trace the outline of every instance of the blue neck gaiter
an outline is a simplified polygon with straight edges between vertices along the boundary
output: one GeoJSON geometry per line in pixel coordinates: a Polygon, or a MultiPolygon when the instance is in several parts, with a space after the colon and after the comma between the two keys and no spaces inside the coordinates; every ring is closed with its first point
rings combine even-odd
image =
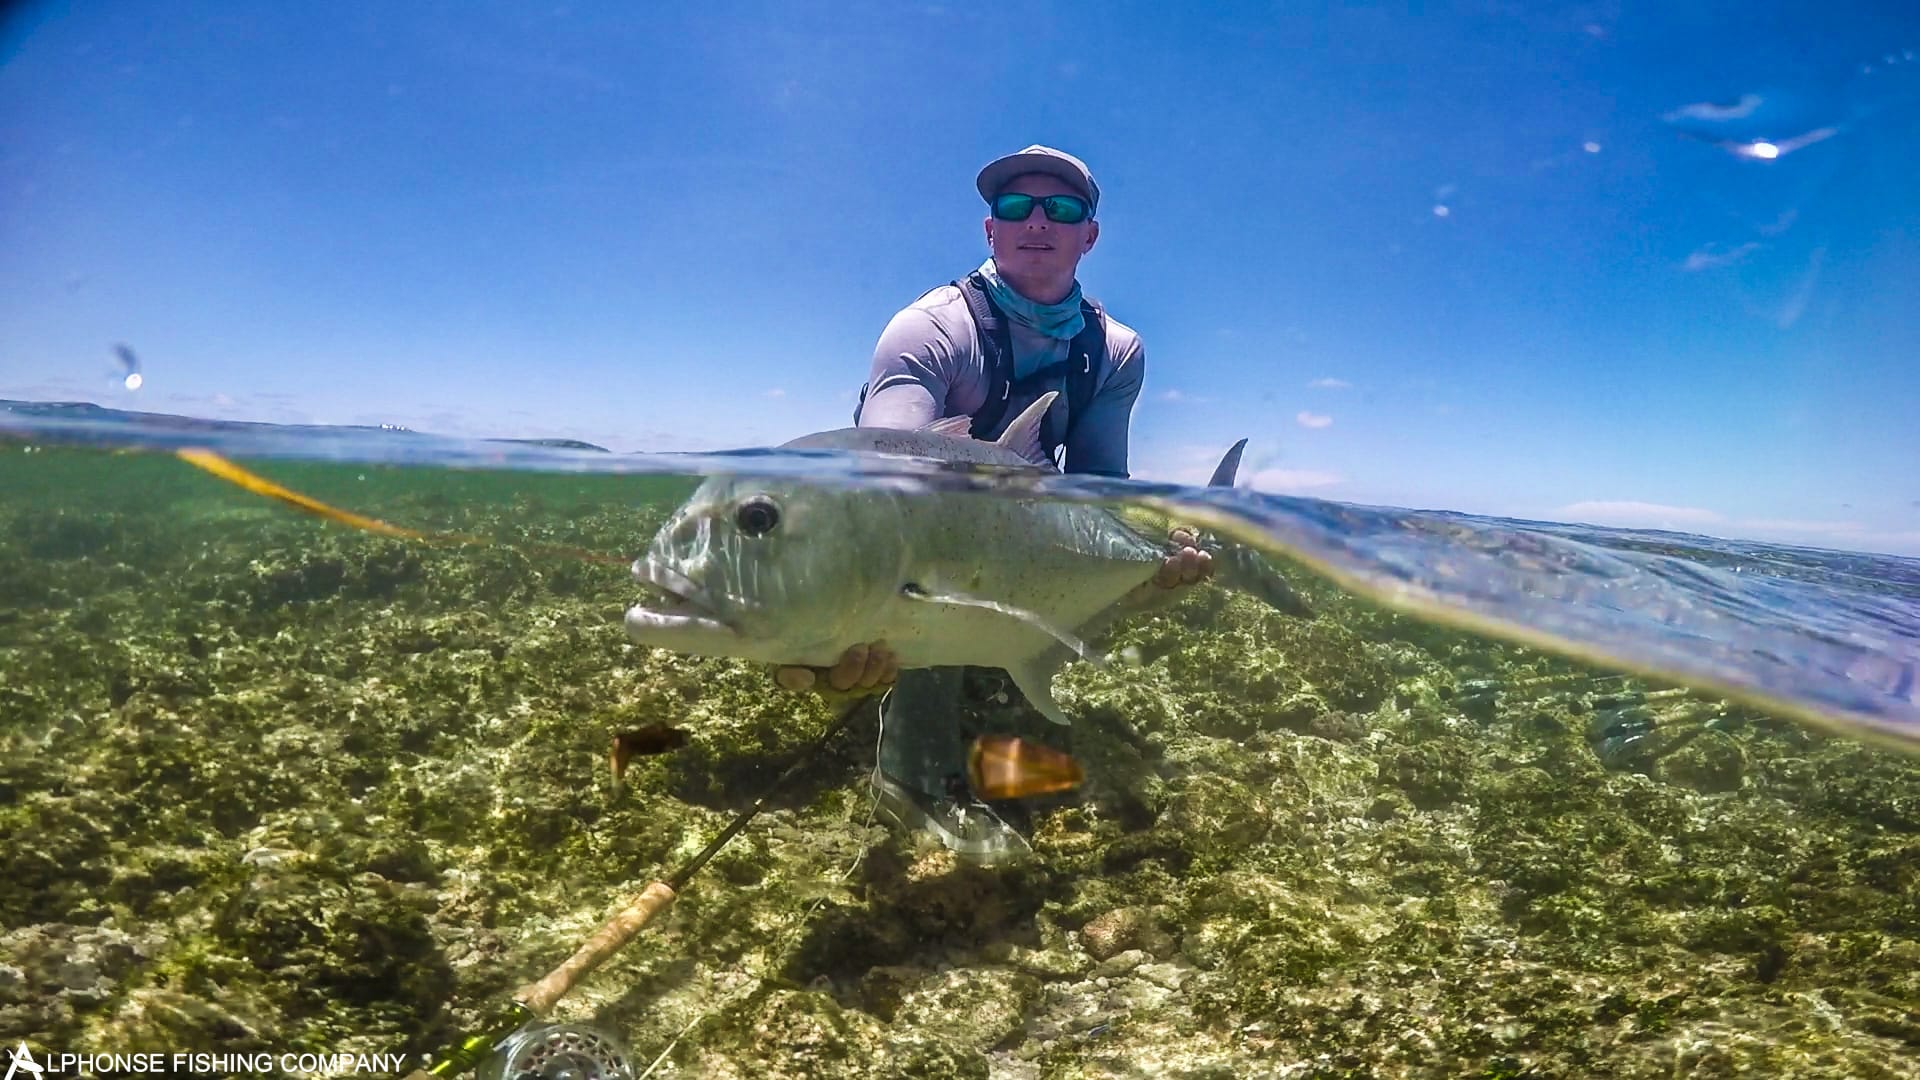
{"type": "Polygon", "coordinates": [[[1049,338],[1069,341],[1084,329],[1084,317],[1081,309],[1082,293],[1077,280],[1070,294],[1056,304],[1046,305],[1037,303],[1017,292],[1001,278],[993,261],[990,257],[980,266],[980,272],[987,284],[989,294],[994,302],[1012,321],[1049,338]]]}

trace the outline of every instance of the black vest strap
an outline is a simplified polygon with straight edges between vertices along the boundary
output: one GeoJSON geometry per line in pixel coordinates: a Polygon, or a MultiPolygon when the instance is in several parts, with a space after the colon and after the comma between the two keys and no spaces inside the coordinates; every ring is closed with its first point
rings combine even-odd
{"type": "MultiPolygon", "coordinates": [[[[1097,368],[1106,354],[1106,337],[1103,310],[1096,300],[1082,296],[1083,330],[1070,341],[1066,358],[1034,371],[1023,379],[1013,378],[1011,334],[1006,319],[988,295],[985,279],[977,270],[951,283],[960,290],[979,334],[988,384],[987,398],[972,420],[969,432],[976,438],[996,437],[1015,387],[1021,389],[1023,398],[1038,384],[1041,388],[1054,379],[1062,380],[1068,419],[1065,431],[1059,441],[1053,438],[1051,424],[1042,424],[1041,440],[1044,451],[1059,464],[1061,446],[1069,439],[1096,390],[1097,368]]],[[[857,425],[871,384],[862,384],[852,415],[857,425]]]]}
{"type": "Polygon", "coordinates": [[[972,420],[971,433],[976,438],[996,437],[1016,386],[1028,397],[1028,391],[1057,379],[1064,380],[1067,414],[1066,430],[1058,441],[1052,437],[1052,425],[1042,423],[1042,449],[1058,462],[1058,450],[1070,436],[1094,395],[1098,365],[1104,357],[1106,346],[1104,318],[1098,302],[1082,297],[1083,330],[1070,341],[1065,358],[1018,379],[1014,377],[1010,328],[1007,320],[990,298],[984,277],[977,270],[952,284],[960,289],[976,327],[983,350],[988,383],[987,398],[972,420]]]}

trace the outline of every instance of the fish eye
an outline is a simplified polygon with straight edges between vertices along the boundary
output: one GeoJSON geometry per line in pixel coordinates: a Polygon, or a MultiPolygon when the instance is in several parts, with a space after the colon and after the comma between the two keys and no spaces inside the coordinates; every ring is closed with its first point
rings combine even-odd
{"type": "Polygon", "coordinates": [[[747,536],[760,536],[770,532],[778,526],[781,517],[779,507],[770,497],[759,495],[748,499],[737,508],[735,521],[740,531],[747,536]]]}

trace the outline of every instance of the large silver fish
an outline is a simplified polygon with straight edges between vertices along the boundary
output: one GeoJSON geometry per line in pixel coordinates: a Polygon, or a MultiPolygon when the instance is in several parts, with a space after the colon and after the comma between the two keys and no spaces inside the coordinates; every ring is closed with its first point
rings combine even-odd
{"type": "MultiPolygon", "coordinates": [[[[632,572],[657,595],[627,611],[625,627],[637,643],[690,654],[735,657],[783,665],[831,666],[853,644],[886,640],[904,668],[966,664],[1004,669],[1037,709],[1060,724],[1068,721],[1049,692],[1052,674],[1116,618],[1145,609],[1174,593],[1151,584],[1167,553],[1167,545],[1106,508],[1019,495],[835,489],[797,482],[718,477],[707,480],[662,528],[632,572]]],[[[851,427],[807,436],[785,447],[889,454],[1039,471],[1039,425],[1055,395],[1048,393],[1023,412],[995,443],[968,438],[966,417],[949,418],[919,431],[851,427]]],[[[1217,583],[1256,594],[1281,611],[1309,614],[1285,580],[1251,549],[1211,541],[1217,583]]],[[[1225,456],[1211,483],[1232,485],[1244,439],[1225,456]]]]}

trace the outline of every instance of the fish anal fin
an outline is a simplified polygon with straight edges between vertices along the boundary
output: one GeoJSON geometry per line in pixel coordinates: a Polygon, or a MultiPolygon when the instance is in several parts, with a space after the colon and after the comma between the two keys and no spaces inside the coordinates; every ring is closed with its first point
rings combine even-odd
{"type": "Polygon", "coordinates": [[[1030,704],[1052,722],[1064,726],[1072,722],[1051,695],[1051,679],[1059,669],[1062,650],[1048,650],[1055,655],[1037,657],[1006,669],[1008,676],[1030,704]]]}

